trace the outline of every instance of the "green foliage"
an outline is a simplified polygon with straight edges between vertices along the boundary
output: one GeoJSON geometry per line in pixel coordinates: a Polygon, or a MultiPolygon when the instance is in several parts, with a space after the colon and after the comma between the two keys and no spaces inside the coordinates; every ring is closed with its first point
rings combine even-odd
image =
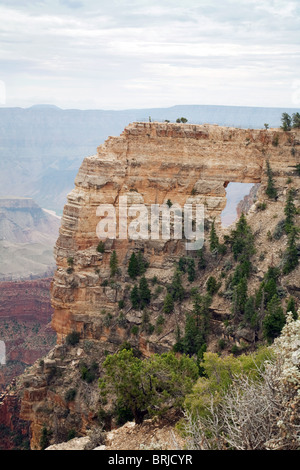
{"type": "Polygon", "coordinates": [[[281,121],[282,123],[281,129],[285,131],[290,131],[291,129],[292,123],[292,119],[290,115],[287,113],[286,112],[282,113],[281,121]]]}
{"type": "Polygon", "coordinates": [[[269,161],[266,162],[267,168],[266,172],[268,177],[267,184],[266,193],[268,197],[272,199],[276,199],[277,197],[277,192],[276,188],[274,184],[273,175],[272,169],[271,169],[269,161]]]}
{"type": "Polygon", "coordinates": [[[176,123],[185,123],[189,121],[184,117],[180,117],[182,118],[177,118],[176,121],[176,123]]]}
{"type": "Polygon", "coordinates": [[[110,262],[110,271],[111,277],[113,277],[117,274],[118,270],[118,260],[117,255],[115,250],[114,249],[111,255],[110,262]]]}
{"type": "Polygon", "coordinates": [[[232,249],[234,256],[235,260],[240,260],[245,261],[243,260],[248,259],[255,253],[254,246],[254,237],[252,233],[251,227],[248,225],[246,217],[244,213],[242,213],[238,221],[234,230],[232,230],[229,242],[231,243],[232,249]]]}
{"type": "Polygon", "coordinates": [[[40,448],[41,450],[45,450],[49,445],[49,439],[52,433],[44,426],[42,429],[40,439],[40,448]]]}
{"type": "Polygon", "coordinates": [[[266,210],[267,206],[266,202],[261,202],[257,203],[256,207],[257,211],[262,211],[266,210]]]}
{"type": "Polygon", "coordinates": [[[201,270],[205,269],[207,264],[206,261],[204,253],[205,251],[204,247],[203,247],[197,251],[197,256],[199,261],[198,262],[198,269],[201,270]]]}
{"type": "Polygon", "coordinates": [[[288,194],[284,210],[285,216],[286,216],[285,221],[285,226],[284,226],[286,234],[290,233],[294,225],[294,218],[297,211],[294,203],[295,189],[291,188],[288,193],[288,194]]]}
{"type": "Polygon", "coordinates": [[[168,199],[166,204],[167,204],[170,209],[173,204],[170,199],[168,199]]]}
{"type": "Polygon", "coordinates": [[[131,334],[134,334],[132,335],[137,336],[139,331],[139,329],[137,325],[134,325],[131,329],[131,334]]]}
{"type": "Polygon", "coordinates": [[[189,258],[187,262],[187,266],[188,280],[189,282],[193,282],[195,279],[195,262],[193,258],[189,258]]]}
{"type": "Polygon", "coordinates": [[[141,309],[143,309],[150,303],[151,297],[151,292],[149,288],[147,279],[143,276],[140,280],[139,286],[139,290],[140,304],[141,309]]]}
{"type": "Polygon", "coordinates": [[[148,266],[148,263],[144,258],[141,251],[140,250],[137,254],[137,255],[133,252],[130,258],[128,268],[128,272],[129,276],[133,279],[135,279],[139,276],[144,274],[145,273],[148,266]]]}
{"type": "Polygon", "coordinates": [[[140,308],[140,299],[139,290],[137,286],[135,285],[132,290],[130,296],[131,301],[132,305],[132,307],[136,310],[140,308]]]}
{"type": "Polygon", "coordinates": [[[267,313],[264,319],[263,324],[263,328],[264,334],[267,340],[271,343],[275,338],[279,336],[284,325],[286,320],[281,305],[280,301],[277,295],[274,295],[268,304],[267,309],[267,313]]]}
{"type": "Polygon", "coordinates": [[[220,287],[220,283],[217,282],[215,278],[216,277],[210,276],[208,279],[206,287],[207,289],[208,294],[212,296],[218,291],[220,287]]]}
{"type": "Polygon", "coordinates": [[[193,413],[197,413],[201,416],[208,415],[211,399],[216,403],[220,402],[222,395],[231,384],[234,379],[243,373],[254,379],[259,376],[259,370],[263,365],[265,361],[271,358],[271,351],[267,348],[262,348],[250,355],[242,354],[237,357],[230,355],[221,358],[217,353],[204,352],[203,356],[203,360],[200,365],[203,371],[202,376],[198,379],[191,392],[185,399],[185,408],[193,413]]]}
{"type": "Polygon", "coordinates": [[[108,393],[112,393],[115,397],[116,403],[120,400],[130,409],[137,425],[141,423],[146,415],[155,415],[163,413],[167,408],[172,407],[180,410],[185,396],[197,379],[198,373],[197,366],[194,361],[186,356],[176,357],[174,353],[166,353],[161,355],[155,354],[146,359],[142,360],[134,356],[132,350],[123,350],[115,354],[107,356],[103,364],[104,376],[99,381],[100,392],[103,397],[108,393]]]}
{"type": "Polygon", "coordinates": [[[259,325],[258,324],[258,316],[256,307],[255,302],[255,298],[254,296],[250,296],[245,303],[244,310],[244,317],[246,321],[250,326],[252,329],[257,330],[259,325]]]}
{"type": "Polygon", "coordinates": [[[73,346],[79,343],[80,337],[80,333],[75,331],[73,331],[67,335],[66,338],[66,343],[69,345],[73,346]]]}
{"type": "Polygon", "coordinates": [[[298,319],[298,315],[297,311],[294,297],[291,296],[288,300],[286,308],[286,313],[291,312],[294,320],[296,320],[298,319]]]}
{"type": "Polygon", "coordinates": [[[74,258],[72,257],[68,257],[67,260],[68,266],[72,267],[74,264],[74,258]]]}
{"type": "Polygon", "coordinates": [[[292,127],[295,128],[300,128],[300,114],[298,111],[297,113],[293,113],[292,116],[292,124],[293,122],[292,127]]]}
{"type": "Polygon", "coordinates": [[[76,397],[77,391],[77,390],[73,388],[68,390],[67,390],[65,394],[65,401],[68,402],[74,401],[75,397],[76,397]]]}
{"type": "Polygon", "coordinates": [[[194,296],[193,309],[192,313],[186,315],[185,332],[183,338],[178,338],[174,348],[176,352],[181,352],[190,356],[195,355],[193,354],[199,355],[205,346],[206,344],[206,339],[209,332],[209,307],[212,301],[211,295],[201,295],[197,293],[194,296]]]}
{"type": "Polygon", "coordinates": [[[219,239],[216,232],[215,225],[215,221],[214,219],[211,226],[210,235],[210,239],[209,237],[210,243],[210,251],[213,252],[218,251],[219,245],[219,239]]]}
{"type": "Polygon", "coordinates": [[[163,309],[164,313],[169,314],[173,312],[174,310],[174,301],[172,296],[171,293],[167,293],[164,302],[163,309]]]}
{"type": "Polygon", "coordinates": [[[121,399],[117,400],[113,414],[116,416],[116,423],[120,426],[124,425],[126,422],[131,421],[135,418],[134,417],[130,409],[121,399]]]}
{"type": "Polygon", "coordinates": [[[298,251],[296,242],[299,237],[299,229],[294,226],[290,228],[290,231],[288,235],[288,241],[287,248],[284,255],[283,270],[283,274],[288,274],[296,268],[299,262],[298,255],[298,251]]]}
{"type": "Polygon", "coordinates": [[[104,253],[105,249],[105,245],[103,241],[100,241],[98,245],[97,246],[97,252],[102,253],[104,253]]]}
{"type": "Polygon", "coordinates": [[[176,270],[173,277],[171,285],[169,287],[169,292],[172,296],[174,301],[182,301],[184,297],[184,289],[182,283],[182,276],[180,271],[176,270]]]}
{"type": "Polygon", "coordinates": [[[274,230],[272,237],[275,240],[279,240],[282,236],[284,234],[285,228],[285,223],[286,225],[285,219],[281,219],[277,224],[274,230]]]}
{"type": "Polygon", "coordinates": [[[234,315],[238,315],[239,314],[243,315],[245,311],[245,309],[246,303],[248,299],[247,294],[247,279],[244,275],[240,280],[234,289],[233,302],[233,311],[234,315]]]}
{"type": "Polygon", "coordinates": [[[87,364],[83,363],[84,364],[80,364],[80,367],[81,379],[88,383],[92,383],[96,378],[96,373],[98,368],[98,364],[96,363],[91,364],[93,365],[88,366],[87,364]]]}
{"type": "Polygon", "coordinates": [[[140,280],[139,284],[139,288],[136,284],[133,288],[130,295],[132,306],[135,309],[144,309],[150,303],[151,299],[151,291],[150,291],[147,279],[143,276],[140,280]]]}
{"type": "Polygon", "coordinates": [[[75,438],[76,436],[76,430],[74,429],[72,429],[68,431],[67,440],[68,441],[75,438]]]}

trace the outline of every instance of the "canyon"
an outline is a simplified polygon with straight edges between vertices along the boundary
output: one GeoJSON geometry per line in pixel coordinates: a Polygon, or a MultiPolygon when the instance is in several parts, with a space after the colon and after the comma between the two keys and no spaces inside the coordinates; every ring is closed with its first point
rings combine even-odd
{"type": "MultiPolygon", "coordinates": [[[[97,154],[84,158],[75,180],[75,187],[68,195],[64,209],[55,251],[57,269],[51,282],[52,325],[57,337],[56,347],[16,379],[15,391],[20,398],[20,420],[30,422],[30,444],[32,449],[41,449],[41,436],[47,437],[50,444],[63,442],[71,431],[80,437],[106,417],[108,429],[117,424],[105,412],[105,406],[101,402],[96,378],[101,375],[101,363],[107,355],[116,352],[128,341],[143,357],[171,350],[176,342],[176,331],[184,329],[186,312],[192,312],[192,298],[187,294],[181,303],[177,303],[172,314],[163,314],[164,300],[179,259],[188,255],[197,261],[197,252],[186,252],[185,240],[159,240],[105,239],[102,250],[97,250],[99,240],[96,233],[100,218],[97,214],[97,208],[104,204],[114,207],[118,214],[120,198],[126,196],[129,207],[139,203],[149,207],[153,204],[200,204],[204,206],[205,220],[209,226],[214,222],[221,240],[233,227],[222,228],[221,215],[226,205],[226,188],[230,182],[255,183],[255,191],[245,200],[241,210],[247,210],[249,223],[256,235],[255,273],[249,283],[249,290],[254,291],[262,280],[270,264],[277,265],[280,261],[288,238],[266,242],[268,232],[273,231],[284,212],[286,196],[292,181],[295,188],[299,191],[299,179],[295,170],[300,160],[300,131],[240,129],[210,125],[179,124],[155,122],[134,122],[126,127],[119,137],[110,137],[97,148],[97,154]],[[136,283],[128,274],[128,266],[131,255],[141,252],[147,264],[145,275],[151,287],[152,299],[146,310],[153,329],[145,319],[145,311],[133,309],[130,300],[130,291],[136,283]],[[278,192],[277,200],[269,201],[265,193],[267,183],[266,162],[271,166],[278,192]],[[96,374],[90,382],[83,379],[83,368],[96,374]],[[112,275],[111,258],[114,251],[117,256],[117,271],[112,275]],[[258,211],[256,203],[267,202],[266,211],[258,211]],[[161,328],[154,327],[161,316],[165,317],[161,328]],[[75,332],[79,335],[76,342],[69,340],[75,332]],[[75,393],[72,400],[67,398],[71,389],[75,393]],[[267,250],[266,256],[260,256],[267,250]]],[[[209,351],[217,351],[219,339],[225,338],[231,346],[248,342],[250,347],[254,346],[245,329],[227,331],[226,325],[231,313],[231,302],[224,296],[216,295],[210,307],[211,319],[211,332],[208,344],[209,351]]],[[[184,287],[189,293],[193,288],[205,293],[208,277],[214,275],[220,282],[223,293],[225,280],[221,275],[227,262],[232,261],[230,252],[222,258],[209,255],[209,264],[191,283],[184,276],[184,287]]],[[[299,267],[293,272],[281,278],[281,285],[286,293],[300,300],[299,267]]],[[[204,247],[209,244],[209,234],[206,228],[204,247]]]]}
{"type": "Polygon", "coordinates": [[[18,197],[0,197],[0,281],[11,281],[24,280],[44,277],[45,278],[52,276],[56,266],[53,254],[53,247],[57,238],[60,224],[60,218],[41,208],[32,198],[18,197]]]}

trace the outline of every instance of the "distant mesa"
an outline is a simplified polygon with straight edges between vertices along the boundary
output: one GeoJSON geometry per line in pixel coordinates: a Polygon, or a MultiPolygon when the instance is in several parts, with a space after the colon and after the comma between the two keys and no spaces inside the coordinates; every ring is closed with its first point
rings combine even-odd
{"type": "Polygon", "coordinates": [[[33,105],[30,107],[26,109],[36,109],[34,110],[42,109],[40,110],[55,109],[60,110],[62,109],[56,106],[57,105],[45,104],[35,104],[37,105],[33,105]]]}

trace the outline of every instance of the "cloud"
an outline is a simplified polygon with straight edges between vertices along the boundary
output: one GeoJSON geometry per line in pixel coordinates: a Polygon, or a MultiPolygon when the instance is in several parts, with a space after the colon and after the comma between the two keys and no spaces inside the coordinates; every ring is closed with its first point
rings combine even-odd
{"type": "Polygon", "coordinates": [[[205,98],[207,104],[236,104],[280,106],[292,106],[294,91],[292,87],[299,76],[299,35],[300,19],[298,2],[269,0],[263,2],[256,0],[225,0],[221,2],[190,0],[181,1],[175,0],[130,0],[126,2],[119,0],[89,0],[84,2],[76,0],[36,0],[29,3],[15,0],[2,0],[0,8],[1,25],[0,40],[0,80],[6,83],[7,105],[30,105],[39,102],[49,102],[49,95],[54,99],[53,104],[64,107],[78,106],[83,108],[104,106],[115,108],[145,107],[156,101],[160,106],[189,103],[202,104],[205,98]]]}

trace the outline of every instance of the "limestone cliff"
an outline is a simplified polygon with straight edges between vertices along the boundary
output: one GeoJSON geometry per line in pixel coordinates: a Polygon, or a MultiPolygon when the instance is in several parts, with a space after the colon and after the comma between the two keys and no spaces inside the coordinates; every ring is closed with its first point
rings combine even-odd
{"type": "MultiPolygon", "coordinates": [[[[152,204],[177,203],[182,207],[187,203],[204,204],[206,221],[216,220],[217,229],[222,238],[220,215],[226,204],[226,187],[229,182],[261,183],[257,196],[258,200],[265,200],[266,162],[270,163],[279,190],[277,200],[269,203],[265,213],[250,209],[249,219],[257,233],[256,275],[249,285],[253,290],[270,263],[276,263],[286,242],[286,237],[266,249],[266,256],[259,256],[266,247],[266,233],[275,227],[278,215],[282,215],[288,187],[287,178],[293,175],[295,187],[299,188],[299,177],[295,176],[295,167],[299,162],[299,131],[285,132],[278,130],[245,130],[207,125],[155,123],[134,123],[128,126],[119,137],[110,137],[97,149],[97,154],[84,159],[64,209],[59,236],[55,248],[57,267],[51,286],[52,303],[54,310],[52,324],[57,334],[58,342],[56,347],[45,359],[44,363],[35,366],[22,377],[23,393],[21,416],[31,422],[32,448],[39,448],[42,429],[51,432],[49,444],[65,440],[67,430],[76,430],[77,435],[84,435],[87,428],[98,422],[100,404],[96,381],[87,382],[83,377],[82,370],[91,368],[94,361],[100,364],[106,354],[115,352],[123,342],[128,341],[144,355],[169,350],[176,341],[176,331],[184,329],[185,313],[192,310],[192,301],[188,294],[171,315],[163,315],[163,304],[167,289],[174,273],[175,265],[181,256],[186,256],[185,240],[134,240],[126,239],[106,240],[103,252],[97,252],[98,238],[95,230],[100,220],[96,209],[102,204],[111,204],[117,208],[121,196],[127,196],[128,205],[143,203],[148,207],[152,204]],[[129,293],[135,282],[128,276],[128,265],[131,254],[141,250],[148,267],[145,275],[149,282],[154,279],[151,289],[153,296],[147,312],[150,320],[145,321],[145,311],[133,310],[129,293]],[[111,277],[110,260],[114,249],[118,259],[118,271],[111,277]],[[81,334],[79,343],[75,346],[66,343],[69,334],[75,331],[81,334]],[[68,400],[65,393],[71,389],[75,390],[73,400],[68,400]],[[163,316],[163,327],[154,327],[163,316]]],[[[229,300],[221,296],[215,296],[211,309],[211,336],[209,346],[213,351],[219,339],[226,335],[232,344],[242,338],[246,340],[247,335],[240,331],[239,336],[226,332],[223,320],[230,317],[231,307],[229,300]]],[[[188,292],[194,287],[205,292],[207,279],[212,273],[222,281],[222,271],[226,261],[211,257],[207,268],[192,282],[184,281],[188,292]]],[[[282,280],[287,291],[299,295],[299,270],[282,280]]],[[[101,372],[98,367],[95,377],[101,372]]]]}

